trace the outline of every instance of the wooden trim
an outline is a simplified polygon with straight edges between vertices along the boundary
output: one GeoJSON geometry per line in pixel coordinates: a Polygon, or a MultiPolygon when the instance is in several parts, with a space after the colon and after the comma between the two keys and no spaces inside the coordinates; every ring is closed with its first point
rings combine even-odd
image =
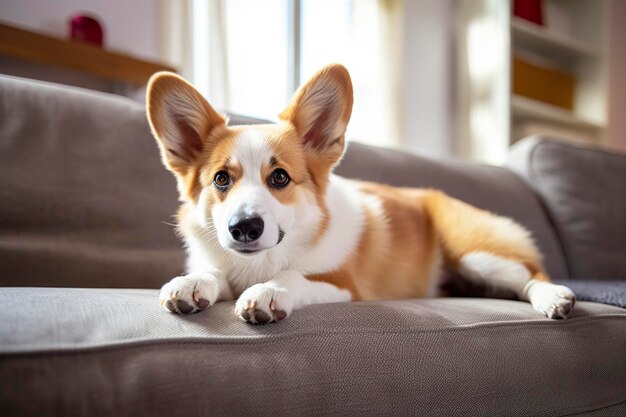
{"type": "Polygon", "coordinates": [[[152,74],[158,71],[166,70],[175,72],[175,69],[164,64],[137,59],[120,53],[108,51],[97,46],[77,41],[65,40],[36,33],[0,23],[0,55],[24,59],[38,63],[56,65],[82,71],[111,80],[119,81],[136,86],[144,86],[152,74]]]}

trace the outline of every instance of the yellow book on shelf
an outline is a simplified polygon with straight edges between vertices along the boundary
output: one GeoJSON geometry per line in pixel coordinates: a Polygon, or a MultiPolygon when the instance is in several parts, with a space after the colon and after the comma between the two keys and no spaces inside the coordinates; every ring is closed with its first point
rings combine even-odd
{"type": "Polygon", "coordinates": [[[572,74],[556,69],[540,66],[518,57],[513,57],[513,81],[512,85],[513,93],[570,110],[573,110],[575,82],[575,78],[572,74]]]}

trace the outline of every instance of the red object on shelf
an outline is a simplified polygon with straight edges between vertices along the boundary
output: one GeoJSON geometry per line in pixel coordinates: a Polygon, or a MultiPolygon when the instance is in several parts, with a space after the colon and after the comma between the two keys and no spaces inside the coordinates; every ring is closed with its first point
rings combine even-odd
{"type": "Polygon", "coordinates": [[[543,19],[542,0],[514,0],[513,9],[513,14],[516,16],[521,18],[543,26],[544,22],[543,19]]]}
{"type": "Polygon", "coordinates": [[[74,15],[69,21],[70,37],[72,40],[76,40],[103,46],[104,35],[102,27],[98,21],[98,20],[93,17],[82,15],[74,15]]]}

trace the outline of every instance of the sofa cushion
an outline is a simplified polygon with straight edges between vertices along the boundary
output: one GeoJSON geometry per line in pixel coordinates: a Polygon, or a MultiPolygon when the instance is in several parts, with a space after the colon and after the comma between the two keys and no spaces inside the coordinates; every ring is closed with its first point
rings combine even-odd
{"type": "Polygon", "coordinates": [[[517,175],[503,168],[466,162],[458,159],[433,157],[364,145],[357,142],[351,142],[343,160],[337,169],[337,173],[348,177],[384,183],[397,186],[438,188],[459,199],[495,213],[513,218],[530,230],[544,257],[544,262],[548,272],[554,278],[567,278],[569,275],[561,248],[554,231],[537,196],[517,175]]]}
{"type": "Polygon", "coordinates": [[[562,242],[571,271],[572,277],[577,279],[626,280],[626,155],[606,151],[587,145],[575,144],[542,137],[531,137],[520,142],[512,149],[508,165],[529,182],[543,199],[562,242]]]}
{"type": "Polygon", "coordinates": [[[157,306],[157,290],[2,288],[0,294],[3,315],[0,324],[0,380],[9,381],[0,392],[0,408],[4,415],[39,416],[44,409],[48,415],[220,415],[229,416],[355,415],[566,415],[614,406],[626,412],[624,389],[626,382],[626,310],[601,304],[578,302],[569,320],[557,321],[539,316],[526,302],[479,299],[434,299],[316,305],[297,311],[284,322],[263,326],[246,325],[234,316],[232,302],[219,303],[204,312],[189,316],[172,315],[157,306]]]}

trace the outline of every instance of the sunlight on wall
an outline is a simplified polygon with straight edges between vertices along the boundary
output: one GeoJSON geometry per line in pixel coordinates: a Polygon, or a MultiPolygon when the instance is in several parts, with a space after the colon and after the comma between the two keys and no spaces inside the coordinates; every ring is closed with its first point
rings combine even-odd
{"type": "Polygon", "coordinates": [[[230,0],[224,3],[228,69],[228,109],[239,113],[276,120],[278,114],[284,109],[289,95],[287,77],[287,8],[285,0],[252,1],[248,0],[230,0]]]}
{"type": "Polygon", "coordinates": [[[361,141],[382,145],[395,142],[395,138],[390,138],[391,130],[387,125],[390,119],[388,112],[391,106],[387,105],[385,88],[389,85],[384,79],[386,61],[382,56],[384,38],[381,11],[378,2],[365,0],[356,1],[344,0],[303,0],[302,5],[303,24],[302,29],[302,54],[301,79],[305,80],[326,64],[335,62],[345,65],[351,73],[354,90],[354,103],[353,112],[347,135],[351,138],[357,138],[361,141]]]}
{"type": "Polygon", "coordinates": [[[471,23],[468,29],[467,47],[471,52],[468,61],[469,77],[472,83],[475,101],[470,110],[469,120],[472,143],[475,152],[490,162],[498,163],[504,160],[507,154],[507,146],[498,146],[502,141],[502,134],[508,129],[503,125],[507,118],[498,116],[494,110],[498,109],[499,94],[493,94],[497,87],[493,85],[498,75],[507,69],[502,65],[502,57],[503,40],[496,22],[488,18],[484,18],[471,23]]]}
{"type": "Polygon", "coordinates": [[[468,32],[467,40],[468,48],[474,52],[469,57],[469,68],[473,81],[479,84],[476,86],[483,89],[489,84],[492,77],[502,70],[499,56],[503,41],[499,34],[499,30],[495,22],[489,19],[482,19],[471,23],[468,32]]]}
{"type": "Polygon", "coordinates": [[[210,88],[210,79],[209,75],[210,61],[210,48],[206,47],[210,37],[209,25],[207,21],[210,14],[209,6],[209,2],[195,0],[193,4],[193,12],[191,13],[192,21],[192,26],[194,30],[192,41],[192,61],[193,81],[196,88],[200,91],[204,93],[208,92],[210,88]]]}
{"type": "Polygon", "coordinates": [[[498,164],[504,161],[508,152],[509,130],[509,90],[508,67],[507,57],[510,39],[503,37],[501,33],[508,33],[508,7],[497,0],[490,0],[482,2],[470,2],[464,3],[469,16],[477,16],[469,20],[465,45],[467,60],[467,85],[468,113],[467,120],[468,126],[467,145],[469,156],[491,163],[498,164]]]}

